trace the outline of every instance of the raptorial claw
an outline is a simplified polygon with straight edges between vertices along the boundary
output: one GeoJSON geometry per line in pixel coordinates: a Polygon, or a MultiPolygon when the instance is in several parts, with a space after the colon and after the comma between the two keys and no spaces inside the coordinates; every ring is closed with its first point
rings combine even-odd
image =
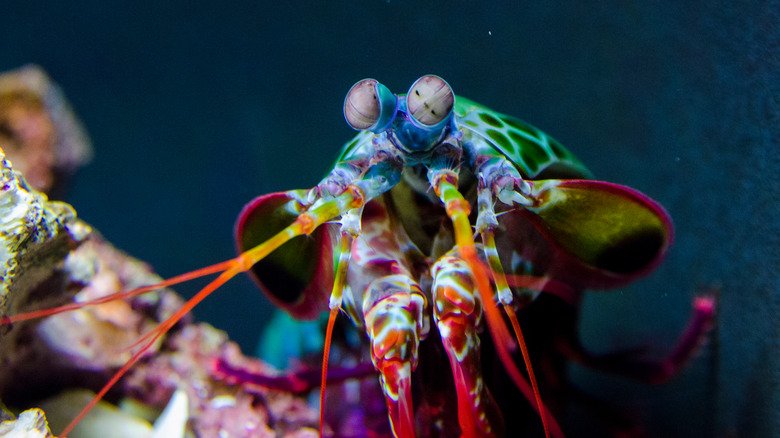
{"type": "Polygon", "coordinates": [[[432,270],[434,281],[432,288],[434,317],[452,368],[458,400],[458,415],[462,436],[475,437],[503,436],[503,417],[494,399],[483,382],[480,357],[480,340],[477,331],[482,315],[482,305],[475,292],[474,276],[468,263],[457,257],[450,255],[441,258],[434,266],[432,270]]]}
{"type": "Polygon", "coordinates": [[[372,360],[379,373],[388,408],[391,426],[396,437],[409,438],[414,436],[413,406],[411,395],[411,374],[417,365],[419,342],[425,335],[423,322],[424,318],[425,299],[418,286],[402,275],[392,275],[375,279],[366,291],[366,299],[364,303],[366,330],[371,343],[372,360]]]}

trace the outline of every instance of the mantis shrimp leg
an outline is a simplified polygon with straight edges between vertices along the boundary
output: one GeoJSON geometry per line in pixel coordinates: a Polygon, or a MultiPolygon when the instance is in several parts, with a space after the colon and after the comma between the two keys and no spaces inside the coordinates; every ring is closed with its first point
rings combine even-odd
{"type": "Polygon", "coordinates": [[[480,341],[477,329],[482,319],[482,304],[475,294],[474,274],[467,263],[457,256],[450,254],[439,259],[432,268],[433,282],[433,314],[452,368],[458,399],[458,417],[463,436],[484,437],[503,436],[503,417],[494,399],[483,382],[480,358],[480,341]]]}
{"type": "Polygon", "coordinates": [[[417,366],[420,342],[427,336],[429,329],[426,298],[414,277],[408,262],[405,245],[386,231],[391,225],[385,210],[381,203],[367,205],[363,218],[363,227],[360,234],[355,238],[351,249],[352,261],[348,272],[349,282],[343,304],[344,309],[357,325],[363,325],[370,341],[372,362],[380,374],[380,382],[385,395],[391,427],[396,436],[406,438],[415,436],[411,381],[412,372],[417,366]]]}
{"type": "Polygon", "coordinates": [[[471,268],[476,285],[475,289],[485,304],[488,327],[493,338],[500,358],[514,382],[529,400],[534,400],[534,405],[542,421],[546,437],[553,435],[557,437],[563,435],[554,419],[548,419],[547,409],[543,404],[530,364],[530,359],[518,321],[512,308],[508,304],[504,307],[510,319],[527,368],[529,372],[533,397],[531,397],[527,382],[521,377],[519,371],[509,356],[509,351],[514,348],[513,340],[505,324],[493,302],[493,291],[482,263],[476,256],[476,250],[469,220],[470,206],[457,189],[458,176],[453,170],[442,168],[431,168],[427,174],[435,191],[445,206],[448,215],[453,222],[456,244],[462,258],[471,268]]]}
{"type": "Polygon", "coordinates": [[[395,435],[400,438],[411,438],[415,436],[411,388],[411,375],[417,364],[419,344],[426,333],[423,330],[423,312],[426,302],[419,288],[409,277],[402,274],[397,274],[375,279],[368,287],[364,301],[364,310],[367,333],[371,343],[371,354],[374,365],[380,373],[380,379],[387,403],[391,426],[395,435]]]}

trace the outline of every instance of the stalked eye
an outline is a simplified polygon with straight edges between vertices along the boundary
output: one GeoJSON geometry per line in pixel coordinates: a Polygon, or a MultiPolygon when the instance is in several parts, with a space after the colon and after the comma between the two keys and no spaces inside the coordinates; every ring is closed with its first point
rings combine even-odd
{"type": "Polygon", "coordinates": [[[440,77],[433,75],[427,75],[418,79],[411,87],[407,95],[407,107],[408,113],[414,120],[423,125],[429,127],[433,126],[445,120],[451,114],[454,103],[454,95],[450,86],[440,77]]]}
{"type": "Polygon", "coordinates": [[[358,130],[369,130],[373,132],[380,132],[387,128],[395,116],[397,97],[385,86],[374,79],[364,79],[353,85],[347,94],[344,103],[344,117],[351,128],[358,130]]]}

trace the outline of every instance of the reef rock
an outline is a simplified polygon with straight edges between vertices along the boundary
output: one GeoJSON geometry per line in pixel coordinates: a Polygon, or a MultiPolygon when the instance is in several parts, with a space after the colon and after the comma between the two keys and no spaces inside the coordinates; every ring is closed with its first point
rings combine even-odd
{"type": "Polygon", "coordinates": [[[38,409],[30,409],[21,413],[17,419],[4,421],[0,425],[0,436],[7,438],[52,438],[53,436],[49,428],[42,410],[38,409]]]}
{"type": "Polygon", "coordinates": [[[31,187],[50,196],[58,197],[62,194],[67,182],[77,169],[92,158],[92,146],[86,131],[72,110],[62,91],[39,66],[30,65],[0,75],[0,145],[9,160],[13,162],[16,170],[23,174],[31,187]]]}
{"type": "MultiPolygon", "coordinates": [[[[89,232],[89,227],[83,223],[76,220],[75,211],[67,204],[51,201],[45,195],[30,188],[22,176],[11,168],[11,165],[0,148],[0,316],[19,313],[19,303],[28,300],[27,294],[34,290],[37,285],[51,276],[56,266],[67,254],[71,247],[84,238],[89,232]]],[[[4,346],[0,339],[0,347],[4,346]]]]}

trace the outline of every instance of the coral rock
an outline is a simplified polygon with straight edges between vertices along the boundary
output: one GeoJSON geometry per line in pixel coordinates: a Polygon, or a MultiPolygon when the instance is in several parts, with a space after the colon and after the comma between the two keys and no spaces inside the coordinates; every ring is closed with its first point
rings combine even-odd
{"type": "Polygon", "coordinates": [[[29,184],[35,189],[56,197],[61,194],[67,181],[79,167],[89,161],[92,156],[92,146],[84,128],[73,112],[59,87],[38,66],[30,65],[0,75],[0,145],[17,170],[24,174],[29,184]]]}
{"type": "Polygon", "coordinates": [[[7,438],[52,438],[53,436],[49,428],[43,411],[39,409],[31,409],[22,412],[16,420],[10,420],[0,423],[0,436],[7,438]]]}

